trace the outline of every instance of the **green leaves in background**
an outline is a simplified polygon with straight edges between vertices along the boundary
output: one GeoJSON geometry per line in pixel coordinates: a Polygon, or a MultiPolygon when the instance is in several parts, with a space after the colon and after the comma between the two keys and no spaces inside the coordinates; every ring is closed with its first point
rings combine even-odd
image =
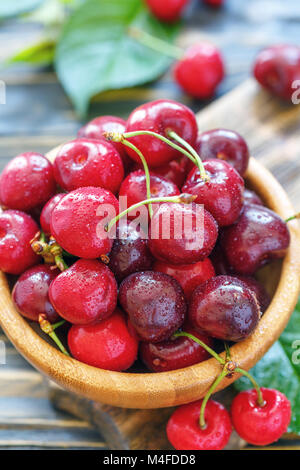
{"type": "MultiPolygon", "coordinates": [[[[289,432],[300,435],[300,298],[289,323],[285,330],[279,339],[259,362],[254,367],[251,372],[261,386],[278,389],[288,397],[292,405],[292,419],[289,428],[289,432]]],[[[244,378],[240,378],[234,385],[239,391],[251,388],[249,381],[244,378]]]]}
{"type": "Polygon", "coordinates": [[[55,41],[45,39],[42,41],[29,47],[24,49],[12,57],[8,62],[9,63],[25,62],[30,64],[37,65],[44,65],[42,66],[50,65],[53,61],[55,50],[55,41]]]}
{"type": "Polygon", "coordinates": [[[146,83],[159,77],[171,63],[169,58],[142,45],[128,35],[128,28],[133,27],[143,30],[157,37],[170,42],[175,36],[179,26],[162,24],[149,14],[146,8],[141,0],[88,0],[71,15],[65,26],[56,50],[55,67],[59,78],[76,109],[82,116],[86,113],[90,98],[102,91],[134,86],[146,83]]]}
{"type": "Polygon", "coordinates": [[[0,3],[0,19],[8,18],[22,14],[33,10],[42,4],[44,0],[2,0],[0,3]]]}

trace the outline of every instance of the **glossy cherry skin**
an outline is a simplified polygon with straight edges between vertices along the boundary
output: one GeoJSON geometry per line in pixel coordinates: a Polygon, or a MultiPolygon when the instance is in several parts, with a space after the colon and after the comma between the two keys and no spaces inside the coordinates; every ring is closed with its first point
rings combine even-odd
{"type": "Polygon", "coordinates": [[[102,320],[110,316],[116,308],[117,300],[117,285],[113,274],[107,266],[95,260],[80,259],[54,279],[49,288],[49,294],[50,300],[55,309],[64,319],[73,324],[80,325],[90,324],[96,321],[102,320]]]}
{"type": "Polygon", "coordinates": [[[264,446],[268,445],[276,441],[286,432],[291,419],[291,406],[290,402],[285,395],[275,389],[261,388],[262,393],[265,404],[262,408],[257,402],[257,391],[253,389],[241,392],[234,399],[231,406],[231,414],[233,425],[240,437],[252,445],[264,446]]]}
{"type": "MultiPolygon", "coordinates": [[[[193,340],[187,337],[180,337],[157,343],[141,343],[140,350],[141,358],[149,370],[156,372],[162,372],[179,369],[193,365],[203,361],[210,357],[209,353],[197,343],[193,340]]],[[[213,340],[210,338],[187,325],[183,325],[182,330],[191,334],[199,339],[211,347],[213,347],[213,340]]]]}
{"type": "Polygon", "coordinates": [[[264,49],[259,53],[256,59],[253,70],[254,76],[259,83],[266,89],[277,96],[290,101],[296,89],[293,88],[293,84],[296,80],[300,80],[300,47],[295,45],[275,45],[264,49]]]}
{"type": "MultiPolygon", "coordinates": [[[[107,116],[101,116],[94,119],[87,123],[86,125],[79,129],[78,134],[77,134],[79,138],[84,138],[100,140],[105,140],[104,133],[115,132],[121,134],[125,133],[126,121],[119,117],[115,116],[105,115],[107,116]]],[[[123,144],[116,142],[111,142],[118,152],[122,160],[125,169],[127,170],[131,163],[131,161],[126,152],[123,144]]]]}
{"type": "Polygon", "coordinates": [[[50,235],[51,233],[50,223],[51,219],[51,215],[53,210],[56,205],[65,195],[65,193],[59,193],[55,195],[54,195],[44,206],[40,215],[40,223],[42,230],[46,235],[50,235]]]}
{"type": "Polygon", "coordinates": [[[283,257],[289,245],[290,237],[287,225],[279,216],[268,208],[253,204],[245,204],[242,212],[238,220],[231,226],[223,230],[221,241],[226,257],[229,263],[236,272],[247,275],[252,275],[258,269],[269,262],[273,259],[283,257]]]}
{"type": "Polygon", "coordinates": [[[218,159],[223,160],[233,166],[238,173],[242,176],[245,174],[248,166],[250,155],[248,146],[244,138],[236,132],[228,129],[219,128],[204,132],[198,135],[195,146],[195,148],[202,160],[218,159]]]}
{"type": "Polygon", "coordinates": [[[268,307],[271,301],[270,297],[263,285],[254,278],[250,276],[235,275],[234,277],[238,278],[239,279],[245,283],[255,294],[258,302],[260,306],[261,312],[264,313],[268,307]]]}
{"type": "Polygon", "coordinates": [[[177,265],[190,264],[202,261],[209,256],[216,242],[218,234],[218,227],[216,222],[212,215],[201,206],[194,203],[189,204],[173,203],[166,203],[161,205],[154,213],[150,224],[149,243],[149,247],[154,257],[161,261],[177,265]],[[170,226],[169,231],[166,224],[170,226]],[[181,221],[185,221],[183,225],[181,221]]]}
{"type": "Polygon", "coordinates": [[[230,225],[238,218],[243,206],[243,201],[244,183],[243,179],[231,165],[224,161],[213,159],[203,163],[209,179],[207,183],[201,178],[199,170],[196,168],[191,171],[181,191],[197,196],[196,203],[200,204],[204,204],[205,208],[211,213],[220,226],[225,226],[230,225]]]}
{"type": "Polygon", "coordinates": [[[163,341],[169,338],[183,323],[185,319],[186,309],[186,304],[183,291],[178,282],[173,278],[165,274],[151,271],[146,271],[135,273],[124,279],[119,288],[119,301],[124,309],[128,314],[132,325],[137,332],[141,340],[154,343],[163,341]]]}
{"type": "Polygon", "coordinates": [[[231,436],[232,428],[230,417],[228,412],[222,404],[210,399],[206,404],[205,413],[206,429],[201,429],[199,422],[200,412],[202,400],[194,402],[178,407],[171,416],[167,425],[167,435],[170,442],[176,450],[222,450],[227,444],[231,436]]]}
{"type": "Polygon", "coordinates": [[[17,156],[6,165],[0,177],[0,199],[2,204],[7,208],[25,211],[29,211],[44,204],[55,192],[56,186],[53,174],[53,166],[43,155],[31,152],[27,152],[17,156]]]}
{"type": "Polygon", "coordinates": [[[260,197],[259,198],[258,194],[253,191],[246,188],[245,187],[243,198],[244,196],[244,203],[261,205],[263,206],[264,204],[260,197]]]}
{"type": "Polygon", "coordinates": [[[32,266],[38,263],[40,259],[33,251],[30,244],[31,241],[39,230],[38,226],[31,216],[23,212],[14,210],[7,210],[0,213],[0,269],[6,273],[15,274],[20,274],[32,266]]]}
{"type": "Polygon", "coordinates": [[[221,53],[214,45],[207,42],[195,44],[186,50],[182,58],[176,64],[174,68],[174,77],[176,81],[187,94],[199,99],[207,99],[213,96],[217,87],[224,77],[225,73],[223,59],[221,53]]]}
{"type": "MultiPolygon", "coordinates": [[[[193,146],[196,140],[198,129],[196,119],[194,113],[187,107],[181,104],[171,100],[158,100],[141,105],[135,109],[129,116],[126,127],[126,132],[130,132],[146,130],[155,132],[167,137],[166,132],[170,129],[174,131],[181,137],[193,146]]],[[[179,152],[163,142],[152,136],[141,135],[133,137],[129,139],[142,153],[150,167],[159,167],[179,157],[179,152]]],[[[127,148],[127,152],[134,161],[140,163],[140,159],[136,152],[127,148]]]]}
{"type": "Polygon", "coordinates": [[[189,301],[193,292],[197,286],[209,279],[215,276],[215,271],[213,266],[209,258],[206,259],[193,264],[185,265],[172,265],[172,264],[160,261],[156,261],[153,266],[153,270],[167,274],[175,278],[179,283],[183,289],[186,299],[189,301]]]}
{"type": "Polygon", "coordinates": [[[124,170],[121,158],[114,146],[109,142],[84,138],[80,138],[65,144],[59,150],[54,162],[54,173],[57,183],[64,189],[68,191],[87,186],[101,187],[115,193],[119,190],[122,181],[124,177],[124,170]]]}
{"type": "Polygon", "coordinates": [[[190,304],[188,316],[192,324],[209,336],[226,341],[232,341],[236,342],[246,338],[253,332],[257,325],[261,314],[259,305],[256,297],[253,291],[244,283],[238,279],[231,276],[220,275],[210,279],[194,290],[190,304]]]}
{"type": "Polygon", "coordinates": [[[15,285],[12,292],[12,299],[19,313],[30,320],[37,321],[40,314],[45,314],[48,320],[52,323],[56,322],[59,318],[49,299],[48,291],[51,283],[59,273],[59,271],[51,269],[49,265],[37,265],[27,270],[20,276],[15,285]]]}
{"type": "Polygon", "coordinates": [[[70,329],[68,335],[68,346],[73,357],[82,362],[102,369],[114,371],[123,371],[128,369],[133,364],[137,357],[138,346],[138,342],[134,334],[130,332],[123,314],[118,308],[110,317],[95,324],[91,325],[73,325],[70,329]]]}
{"type": "Polygon", "coordinates": [[[112,247],[113,239],[110,234],[106,233],[104,229],[106,224],[119,212],[118,201],[110,191],[101,188],[91,187],[84,187],[73,191],[67,194],[57,203],[52,212],[50,225],[51,229],[51,233],[60,246],[72,255],[85,258],[97,258],[104,254],[109,253],[112,247]],[[105,216],[109,211],[108,217],[105,216]]]}
{"type": "Polygon", "coordinates": [[[166,22],[172,22],[177,21],[180,17],[184,8],[188,2],[188,0],[166,0],[162,1],[158,0],[146,0],[146,3],[153,15],[160,20],[166,22]]]}

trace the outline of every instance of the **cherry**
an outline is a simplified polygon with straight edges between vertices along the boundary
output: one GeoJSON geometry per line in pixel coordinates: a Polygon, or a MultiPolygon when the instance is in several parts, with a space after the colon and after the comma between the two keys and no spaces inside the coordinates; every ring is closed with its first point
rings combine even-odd
{"type": "Polygon", "coordinates": [[[64,189],[68,191],[87,186],[100,187],[109,190],[114,194],[118,191],[124,176],[124,169],[120,155],[110,142],[103,140],[95,140],[84,138],[74,140],[63,145],[58,152],[54,162],[54,173],[57,183],[64,189]]]}
{"type": "Polygon", "coordinates": [[[271,301],[270,297],[263,285],[254,278],[250,276],[235,275],[236,278],[239,279],[245,283],[255,294],[258,302],[260,306],[261,312],[264,313],[268,307],[271,301]]]}
{"type": "Polygon", "coordinates": [[[111,315],[116,306],[117,300],[117,285],[113,274],[107,266],[95,260],[80,259],[54,279],[50,286],[49,291],[50,300],[56,311],[66,320],[74,324],[85,325],[104,319],[111,315]]]}
{"type": "Polygon", "coordinates": [[[217,276],[218,275],[222,275],[231,274],[233,271],[229,265],[229,264],[225,256],[224,251],[219,242],[220,241],[218,241],[210,255],[210,258],[214,267],[217,276]]]}
{"type": "Polygon", "coordinates": [[[260,197],[259,198],[258,194],[253,191],[246,188],[245,187],[244,194],[244,201],[245,203],[262,205],[263,206],[264,204],[260,197]]]}
{"type": "Polygon", "coordinates": [[[291,419],[291,405],[286,396],[277,390],[273,389],[261,388],[261,390],[265,404],[261,407],[257,402],[257,391],[253,389],[241,392],[234,399],[231,408],[231,415],[234,427],[239,435],[250,444],[262,446],[268,445],[278,440],[287,429],[291,419]]]}
{"type": "Polygon", "coordinates": [[[253,72],[256,79],[261,85],[272,93],[286,100],[291,100],[292,96],[295,91],[293,87],[294,82],[300,79],[300,47],[295,45],[276,45],[263,49],[258,55],[255,62],[253,72]]]}
{"type": "Polygon", "coordinates": [[[224,161],[215,159],[204,162],[204,167],[210,181],[205,182],[201,177],[198,168],[195,167],[190,173],[182,190],[187,193],[197,196],[195,202],[199,204],[204,204],[206,209],[212,214],[220,226],[231,225],[238,217],[243,206],[243,202],[244,182],[242,178],[231,165],[224,161]]]}
{"type": "Polygon", "coordinates": [[[159,0],[146,0],[147,5],[156,18],[162,21],[169,22],[173,22],[179,19],[181,15],[184,8],[188,2],[188,0],[164,0],[163,2],[159,0]]]}
{"type": "Polygon", "coordinates": [[[193,264],[185,265],[172,265],[172,264],[160,261],[156,261],[153,266],[153,270],[167,274],[175,278],[179,283],[183,289],[186,299],[190,300],[192,294],[196,287],[210,278],[215,276],[215,271],[213,266],[210,260],[207,257],[206,259],[193,264]]]}
{"type": "Polygon", "coordinates": [[[236,132],[228,129],[219,128],[204,132],[198,135],[195,145],[195,149],[203,160],[218,159],[227,161],[227,163],[231,164],[240,175],[243,176],[247,169],[250,155],[248,147],[246,142],[242,136],[236,132]]]}
{"type": "Polygon", "coordinates": [[[239,341],[246,338],[253,332],[257,325],[260,318],[260,311],[257,299],[253,291],[245,283],[238,279],[230,276],[222,275],[210,279],[196,288],[192,295],[189,310],[189,318],[193,325],[198,328],[209,336],[227,341],[239,341]]]}
{"type": "Polygon", "coordinates": [[[217,87],[224,77],[224,65],[221,53],[214,45],[207,42],[195,44],[186,50],[183,56],[176,64],[174,70],[174,77],[178,84],[182,87],[184,91],[196,98],[201,99],[207,99],[213,96],[217,87]]]}
{"type": "Polygon", "coordinates": [[[171,416],[167,425],[167,435],[170,442],[176,450],[221,450],[227,445],[232,431],[232,427],[229,414],[223,405],[213,400],[209,400],[206,405],[205,412],[205,419],[207,424],[205,428],[201,429],[199,422],[200,411],[202,403],[202,399],[195,402],[180,406],[175,411],[171,416]]]}
{"type": "Polygon", "coordinates": [[[31,241],[39,230],[38,226],[31,216],[23,212],[14,210],[7,210],[0,213],[0,269],[6,273],[15,274],[20,274],[32,266],[38,263],[39,259],[40,259],[33,251],[30,244],[31,241]]]}
{"type": "Polygon", "coordinates": [[[108,233],[104,230],[107,220],[106,214],[108,213],[108,219],[113,218],[118,212],[118,201],[110,191],[101,188],[91,187],[84,187],[75,190],[67,194],[57,203],[52,212],[51,219],[51,233],[61,247],[71,254],[75,256],[86,258],[97,258],[104,254],[109,253],[112,247],[113,240],[108,233]]]}
{"type": "Polygon", "coordinates": [[[229,263],[235,271],[242,274],[251,275],[259,268],[275,258],[280,258],[284,256],[290,240],[289,232],[286,224],[278,215],[268,208],[259,205],[251,204],[245,204],[242,213],[236,222],[231,226],[224,229],[222,235],[222,245],[227,259],[229,263]]]}
{"type": "MultiPolygon", "coordinates": [[[[183,156],[175,160],[173,160],[166,164],[156,168],[151,168],[151,174],[159,175],[172,182],[179,188],[182,187],[186,178],[188,167],[188,162],[191,162],[187,157],[183,156]]],[[[137,163],[134,165],[134,169],[142,169],[142,166],[137,163]]],[[[192,162],[191,163],[193,166],[192,162]]]]}
{"type": "MultiPolygon", "coordinates": [[[[197,135],[197,123],[194,113],[187,107],[181,104],[171,100],[157,100],[142,105],[135,109],[129,116],[126,127],[126,133],[138,131],[152,131],[167,137],[168,130],[173,130],[182,138],[191,145],[194,145],[197,135]]],[[[167,144],[157,139],[156,137],[147,135],[138,135],[127,139],[141,151],[150,167],[159,167],[177,158],[178,158],[178,151],[167,144]]],[[[134,160],[140,163],[140,159],[134,150],[128,148],[127,151],[130,157],[134,160]]]]}
{"type": "Polygon", "coordinates": [[[225,0],[203,0],[205,4],[209,5],[210,6],[216,8],[214,7],[219,7],[223,5],[224,1],[225,0]]]}
{"type": "Polygon", "coordinates": [[[157,343],[163,341],[169,338],[184,322],[186,311],[186,306],[183,291],[178,282],[173,278],[165,274],[151,271],[146,271],[132,274],[122,281],[119,290],[119,300],[122,306],[129,316],[131,322],[142,341],[157,343]]]}
{"type": "Polygon", "coordinates": [[[136,359],[138,348],[138,342],[136,338],[130,331],[126,323],[123,313],[117,308],[110,317],[98,323],[91,325],[73,325],[70,329],[68,335],[68,346],[73,357],[82,362],[102,369],[114,371],[123,371],[129,369],[136,359]]]}
{"type": "Polygon", "coordinates": [[[150,232],[149,247],[153,255],[159,260],[167,262],[174,265],[195,263],[199,261],[203,261],[211,252],[216,242],[218,233],[218,227],[216,222],[212,215],[202,207],[197,204],[164,203],[155,211],[150,223],[150,232]],[[166,220],[168,224],[166,227],[166,220]]]}
{"type": "MultiPolygon", "coordinates": [[[[101,116],[94,119],[89,122],[79,130],[77,134],[79,138],[83,138],[100,140],[102,141],[104,138],[104,134],[110,132],[125,133],[126,121],[119,117],[107,115],[108,116],[101,116]]],[[[116,149],[121,157],[124,167],[127,171],[131,163],[131,160],[128,156],[122,143],[112,142],[112,144],[116,149]]]]}
{"type": "Polygon", "coordinates": [[[151,269],[153,258],[148,247],[148,241],[142,231],[143,230],[138,231],[136,227],[129,225],[122,225],[117,226],[116,234],[116,238],[109,256],[110,260],[109,267],[114,274],[118,282],[120,282],[126,277],[135,272],[144,271],[151,269]]]}
{"type": "MultiPolygon", "coordinates": [[[[141,352],[141,358],[145,364],[151,371],[160,372],[174,370],[190,366],[203,361],[210,357],[209,353],[197,343],[193,340],[187,337],[172,338],[163,342],[152,344],[154,343],[141,343],[140,354],[141,352]]],[[[213,347],[213,340],[205,335],[197,331],[190,326],[184,324],[183,329],[184,331],[191,334],[207,344],[208,346],[213,347]]]]}
{"type": "Polygon", "coordinates": [[[65,193],[59,193],[55,195],[54,195],[44,206],[40,215],[40,224],[43,231],[46,235],[50,235],[51,233],[50,225],[51,217],[52,212],[55,206],[65,195],[65,193]]]}
{"type": "Polygon", "coordinates": [[[31,152],[27,152],[17,156],[6,165],[0,177],[0,200],[3,205],[11,209],[15,209],[24,211],[28,211],[44,204],[55,192],[56,186],[53,174],[53,168],[51,163],[41,154],[31,152]]]}
{"type": "Polygon", "coordinates": [[[54,309],[49,299],[48,292],[51,282],[55,279],[59,272],[58,270],[53,270],[47,265],[37,265],[27,270],[20,276],[15,285],[12,292],[12,299],[19,313],[30,320],[39,321],[39,314],[45,314],[48,320],[52,323],[56,322],[60,318],[54,309]]]}

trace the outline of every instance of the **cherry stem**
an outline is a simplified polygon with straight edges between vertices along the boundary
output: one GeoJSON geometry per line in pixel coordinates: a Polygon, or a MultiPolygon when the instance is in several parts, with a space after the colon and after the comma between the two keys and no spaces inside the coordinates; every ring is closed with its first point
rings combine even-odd
{"type": "Polygon", "coordinates": [[[175,59],[180,60],[183,56],[184,52],[182,48],[173,45],[150,34],[135,27],[129,27],[128,30],[129,36],[133,38],[139,42],[143,45],[153,50],[175,59]]]}
{"type": "Polygon", "coordinates": [[[175,332],[173,336],[176,337],[186,337],[191,339],[197,343],[202,347],[211,355],[222,365],[225,365],[226,361],[218,354],[211,348],[205,343],[193,335],[189,333],[182,331],[178,332],[175,332]]]}
{"type": "Polygon", "coordinates": [[[224,341],[224,345],[226,353],[226,361],[230,361],[231,359],[231,354],[230,349],[227,343],[225,342],[224,341]]]}
{"type": "Polygon", "coordinates": [[[49,336],[55,343],[63,354],[70,356],[70,355],[61,342],[55,333],[53,325],[48,321],[46,315],[44,314],[40,314],[39,317],[39,323],[41,330],[49,336]]]}
{"type": "Polygon", "coordinates": [[[253,385],[257,392],[257,402],[260,407],[261,407],[265,406],[265,402],[263,398],[262,392],[260,387],[252,375],[243,369],[236,367],[234,371],[243,375],[249,379],[253,385]]]}
{"type": "Polygon", "coordinates": [[[52,324],[52,329],[54,330],[59,327],[63,325],[66,321],[64,320],[62,320],[54,324],[52,324]]]}
{"type": "Polygon", "coordinates": [[[205,411],[206,405],[209,399],[219,384],[226,376],[228,372],[227,368],[225,364],[223,369],[221,373],[216,379],[210,387],[203,400],[201,405],[199,422],[201,429],[205,429],[206,428],[205,415],[205,411]]]}
{"type": "Polygon", "coordinates": [[[299,219],[300,219],[300,212],[296,214],[295,214],[292,216],[291,216],[285,220],[286,223],[292,220],[299,219]]]}

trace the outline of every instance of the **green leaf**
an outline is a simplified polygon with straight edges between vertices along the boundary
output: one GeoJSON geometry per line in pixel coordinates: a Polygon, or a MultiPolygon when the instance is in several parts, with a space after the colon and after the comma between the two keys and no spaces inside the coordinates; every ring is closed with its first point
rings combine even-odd
{"type": "Polygon", "coordinates": [[[53,61],[55,49],[55,41],[48,39],[50,40],[43,40],[24,49],[19,52],[8,60],[8,64],[19,62],[23,62],[28,63],[34,65],[50,65],[53,61]]]}
{"type": "MultiPolygon", "coordinates": [[[[288,397],[291,402],[292,408],[292,419],[288,431],[300,435],[300,297],[298,303],[289,323],[279,339],[259,362],[255,366],[251,371],[252,374],[261,386],[278,389],[288,397]]],[[[248,380],[243,377],[235,382],[235,386],[239,391],[251,388],[251,385],[248,380]]]]}
{"type": "Polygon", "coordinates": [[[88,0],[75,11],[66,24],[62,35],[57,47],[55,63],[57,73],[59,78],[79,114],[86,114],[90,98],[102,91],[130,87],[146,83],[159,77],[171,63],[169,58],[144,46],[128,35],[128,27],[134,27],[147,32],[163,40],[170,42],[175,36],[178,30],[178,25],[168,25],[161,23],[149,14],[142,0],[88,0]]]}
{"type": "Polygon", "coordinates": [[[33,10],[39,6],[44,0],[2,0],[0,4],[0,18],[2,19],[11,17],[19,15],[33,10]]]}

